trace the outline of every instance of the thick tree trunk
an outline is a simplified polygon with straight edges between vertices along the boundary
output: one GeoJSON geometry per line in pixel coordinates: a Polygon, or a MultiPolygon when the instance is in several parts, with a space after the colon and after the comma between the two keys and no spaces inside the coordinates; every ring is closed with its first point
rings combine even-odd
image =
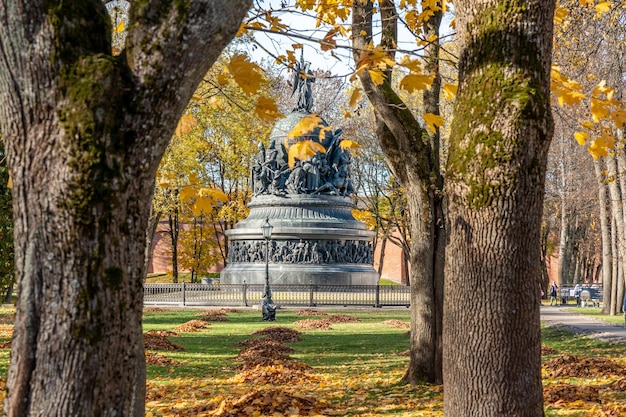
{"type": "Polygon", "coordinates": [[[132,2],[127,47],[119,57],[111,57],[110,19],[101,0],[85,0],[80,2],[52,1],[0,0],[0,117],[14,188],[16,274],[19,291],[4,412],[9,416],[142,416],[145,412],[145,363],[141,323],[146,229],[156,169],[183,109],[200,80],[234,33],[251,2],[242,0],[210,0],[191,2],[132,2]]]}
{"type": "Polygon", "coordinates": [[[553,129],[549,98],[550,68],[554,1],[468,0],[454,3],[460,40],[459,89],[454,111],[446,176],[448,204],[449,238],[446,254],[444,317],[444,414],[448,417],[543,416],[539,315],[540,255],[540,231],[543,203],[546,160],[553,129]]]}

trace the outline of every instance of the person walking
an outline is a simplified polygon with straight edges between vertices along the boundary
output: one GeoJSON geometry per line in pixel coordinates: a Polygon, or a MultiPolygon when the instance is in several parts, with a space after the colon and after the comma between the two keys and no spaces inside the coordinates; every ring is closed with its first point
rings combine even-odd
{"type": "Polygon", "coordinates": [[[552,281],[549,291],[550,299],[550,305],[558,305],[557,296],[558,291],[558,287],[555,281],[552,281]]]}

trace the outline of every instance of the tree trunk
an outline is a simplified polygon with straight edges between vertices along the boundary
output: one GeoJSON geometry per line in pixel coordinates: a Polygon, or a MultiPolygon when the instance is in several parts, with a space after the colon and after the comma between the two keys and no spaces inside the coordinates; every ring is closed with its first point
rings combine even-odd
{"type": "Polygon", "coordinates": [[[178,239],[179,233],[178,210],[174,209],[168,216],[169,227],[169,231],[171,244],[172,256],[171,254],[172,268],[172,283],[178,283],[178,239]]]}
{"type": "Polygon", "coordinates": [[[612,216],[611,227],[611,244],[613,256],[611,266],[611,287],[604,287],[604,291],[607,291],[611,293],[611,302],[608,307],[608,313],[611,315],[615,315],[617,310],[617,305],[619,302],[617,299],[617,280],[620,279],[619,268],[619,254],[617,234],[618,235],[615,218],[612,216]]]}
{"type": "Polygon", "coordinates": [[[16,279],[19,290],[4,412],[9,416],[143,416],[145,412],[145,362],[141,322],[143,298],[145,235],[156,169],[183,110],[198,83],[236,31],[251,1],[247,0],[208,0],[191,2],[132,2],[126,49],[120,56],[112,57],[110,18],[101,0],[86,0],[79,2],[55,1],[0,0],[0,119],[13,181],[15,228],[16,279]]]}
{"type": "Polygon", "coordinates": [[[567,210],[565,206],[566,202],[563,198],[561,201],[561,221],[559,247],[558,268],[558,284],[562,285],[570,283],[571,255],[570,235],[569,218],[567,210]]]}
{"type": "Polygon", "coordinates": [[[444,316],[444,414],[448,417],[543,416],[539,314],[540,256],[540,235],[547,154],[553,131],[549,92],[554,1],[468,0],[454,3],[460,42],[459,86],[451,132],[446,178],[448,205],[449,238],[446,253],[444,316]]]}
{"type": "MultiPolygon", "coordinates": [[[[144,269],[147,276],[152,259],[153,255],[153,243],[154,237],[156,233],[162,213],[159,211],[155,211],[153,204],[150,207],[150,213],[148,221],[148,225],[146,231],[146,248],[144,265],[144,269]]],[[[144,280],[145,283],[145,277],[144,280]]]]}
{"type": "MultiPolygon", "coordinates": [[[[442,370],[438,363],[440,342],[438,338],[438,312],[442,309],[436,305],[438,299],[435,261],[443,258],[435,251],[442,246],[437,245],[437,237],[442,225],[437,223],[440,210],[436,202],[441,195],[437,182],[431,180],[439,175],[439,166],[433,166],[433,150],[428,136],[424,132],[419,123],[391,86],[391,69],[386,69],[386,78],[382,84],[376,85],[372,80],[368,71],[361,72],[358,77],[374,110],[376,123],[376,133],[387,163],[396,177],[405,189],[411,219],[410,230],[411,243],[409,257],[411,266],[409,279],[411,290],[411,357],[408,371],[404,378],[407,383],[428,382],[441,382],[442,370]]],[[[353,5],[352,35],[355,62],[367,56],[372,46],[372,33],[373,3],[368,1],[355,1],[353,5]]],[[[394,59],[397,46],[397,14],[393,0],[381,0],[379,4],[381,19],[381,45],[390,59],[394,59]]]]}
{"type": "Polygon", "coordinates": [[[382,240],[380,247],[379,263],[378,268],[378,273],[379,277],[382,275],[384,263],[385,252],[386,246],[388,240],[385,236],[382,240]]]}
{"type": "Polygon", "coordinates": [[[626,246],[626,232],[624,220],[624,208],[621,191],[619,185],[620,178],[618,174],[618,165],[615,157],[605,157],[607,166],[608,176],[614,180],[609,182],[608,186],[610,197],[612,213],[616,231],[615,235],[616,247],[616,256],[618,264],[617,274],[614,278],[611,289],[613,302],[609,310],[611,315],[615,315],[620,311],[621,303],[618,297],[619,286],[623,287],[621,270],[623,272],[626,246]]]}

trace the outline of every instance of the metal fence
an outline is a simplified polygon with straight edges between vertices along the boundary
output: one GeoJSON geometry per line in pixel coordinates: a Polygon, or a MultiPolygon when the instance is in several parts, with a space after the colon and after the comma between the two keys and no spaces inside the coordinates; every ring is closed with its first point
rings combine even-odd
{"type": "MultiPolygon", "coordinates": [[[[408,307],[410,303],[410,287],[404,286],[354,285],[280,285],[276,284],[271,286],[273,302],[280,306],[370,306],[374,307],[395,306],[403,306],[408,307]]],[[[146,283],[144,287],[144,305],[151,305],[218,306],[251,306],[260,304],[264,291],[264,284],[208,284],[190,283],[168,284],[154,284],[146,283]]]]}

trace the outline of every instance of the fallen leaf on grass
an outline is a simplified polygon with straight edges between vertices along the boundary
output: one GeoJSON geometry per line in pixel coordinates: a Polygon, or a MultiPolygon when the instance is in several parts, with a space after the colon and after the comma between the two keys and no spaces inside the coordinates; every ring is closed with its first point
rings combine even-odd
{"type": "Polygon", "coordinates": [[[170,366],[179,365],[182,363],[154,352],[145,352],[147,365],[166,366],[170,366]]]}
{"type": "Polygon", "coordinates": [[[410,324],[411,323],[394,319],[393,319],[391,320],[387,320],[382,322],[382,324],[384,324],[394,328],[402,329],[406,329],[410,328],[410,324]]]}
{"type": "Polygon", "coordinates": [[[548,346],[542,345],[541,348],[541,355],[549,355],[558,354],[558,351],[548,346]]]}

